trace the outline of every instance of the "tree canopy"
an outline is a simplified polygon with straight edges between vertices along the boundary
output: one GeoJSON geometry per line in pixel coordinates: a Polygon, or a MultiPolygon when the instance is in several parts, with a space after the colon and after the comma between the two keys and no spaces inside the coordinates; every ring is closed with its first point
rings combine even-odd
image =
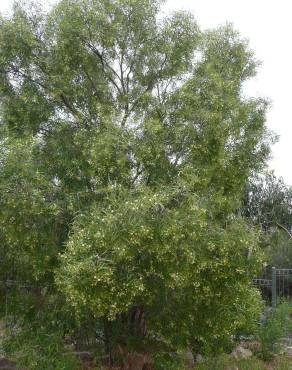
{"type": "Polygon", "coordinates": [[[248,177],[264,165],[269,153],[269,137],[265,125],[266,100],[244,97],[243,83],[256,73],[257,62],[246,41],[230,26],[202,32],[189,12],[176,12],[162,19],[160,11],[161,2],[153,0],[62,0],[47,13],[35,5],[15,5],[12,16],[0,18],[0,102],[1,116],[0,193],[1,279],[28,282],[34,288],[24,294],[21,289],[9,299],[22,295],[22,308],[12,307],[23,326],[29,311],[31,322],[47,316],[54,302],[56,315],[46,330],[61,330],[64,335],[89,320],[106,345],[109,339],[120,343],[133,337],[142,341],[159,340],[174,348],[215,348],[246,324],[257,308],[257,292],[249,285],[263,258],[258,243],[258,231],[238,215],[242,196],[248,177]],[[65,324],[60,322],[65,314],[71,316],[65,324]]]}

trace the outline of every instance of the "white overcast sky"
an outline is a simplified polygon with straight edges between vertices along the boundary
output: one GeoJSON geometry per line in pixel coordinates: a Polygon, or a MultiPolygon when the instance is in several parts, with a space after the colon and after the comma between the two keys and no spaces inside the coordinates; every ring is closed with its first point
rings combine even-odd
{"type": "MultiPolygon", "coordinates": [[[[290,108],[292,108],[291,94],[292,84],[292,24],[291,20],[292,0],[184,0],[168,0],[164,7],[165,11],[182,9],[191,11],[202,28],[212,28],[229,22],[233,23],[235,28],[245,37],[249,39],[251,48],[255,51],[256,57],[263,62],[257,77],[247,84],[247,93],[252,96],[261,96],[269,98],[272,102],[267,118],[267,126],[280,136],[278,143],[273,146],[272,154],[273,158],[270,163],[270,167],[275,170],[276,175],[282,176],[287,184],[292,185],[292,121],[290,108]]],[[[0,0],[0,12],[9,12],[13,0],[0,0]]],[[[45,4],[49,3],[45,0],[38,0],[45,4]]]]}

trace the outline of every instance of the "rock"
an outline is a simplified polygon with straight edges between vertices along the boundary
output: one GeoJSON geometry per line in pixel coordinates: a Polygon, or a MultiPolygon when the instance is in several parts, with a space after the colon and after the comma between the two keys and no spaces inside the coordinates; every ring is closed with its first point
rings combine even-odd
{"type": "Polygon", "coordinates": [[[1,359],[0,357],[0,370],[10,370],[15,369],[15,370],[17,369],[16,364],[11,361],[7,359],[2,357],[1,359]]]}
{"type": "Polygon", "coordinates": [[[186,351],[181,354],[181,356],[187,367],[188,368],[193,368],[194,364],[195,364],[194,357],[191,351],[186,351]]]}
{"type": "Polygon", "coordinates": [[[292,347],[291,346],[287,346],[285,351],[288,356],[292,356],[292,347]]]}
{"type": "Polygon", "coordinates": [[[82,351],[84,352],[75,352],[75,354],[81,361],[85,362],[89,362],[93,361],[93,357],[91,353],[86,351],[82,351]]]}
{"type": "Polygon", "coordinates": [[[245,359],[251,357],[253,355],[251,351],[249,349],[245,348],[240,345],[234,349],[234,350],[231,355],[236,359],[238,360],[241,359],[245,359]]]}
{"type": "Polygon", "coordinates": [[[204,358],[201,354],[197,354],[196,357],[196,363],[203,363],[204,362],[204,358]]]}

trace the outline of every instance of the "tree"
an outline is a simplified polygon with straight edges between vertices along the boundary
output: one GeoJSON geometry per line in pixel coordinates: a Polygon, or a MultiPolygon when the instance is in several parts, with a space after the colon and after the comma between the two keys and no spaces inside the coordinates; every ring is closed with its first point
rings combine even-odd
{"type": "Polygon", "coordinates": [[[285,184],[282,178],[277,178],[273,172],[263,172],[265,173],[260,173],[253,176],[247,185],[244,196],[243,215],[251,219],[255,223],[260,225],[265,230],[273,228],[279,228],[285,231],[288,235],[291,233],[292,223],[292,192],[290,187],[285,184]]]}
{"type": "Polygon", "coordinates": [[[281,268],[290,268],[292,257],[291,253],[292,231],[292,194],[291,187],[285,184],[282,178],[277,178],[273,172],[264,172],[253,176],[247,185],[244,196],[242,214],[249,219],[256,225],[260,226],[262,230],[262,241],[267,257],[267,261],[270,266],[275,266],[281,268]]]}
{"type": "MultiPolygon", "coordinates": [[[[256,310],[257,294],[248,284],[261,264],[261,253],[258,247],[258,232],[237,215],[244,187],[250,174],[263,166],[269,152],[269,139],[265,125],[266,102],[262,99],[246,99],[242,92],[243,83],[255,74],[257,64],[246,42],[229,26],[202,33],[190,13],[177,12],[163,19],[159,18],[160,2],[152,0],[104,0],[96,3],[86,0],[62,0],[48,14],[35,7],[15,5],[11,18],[1,18],[0,45],[1,145],[0,211],[2,280],[28,281],[33,288],[28,305],[35,308],[18,310],[18,317],[29,317],[30,322],[51,311],[52,301],[67,312],[74,311],[75,318],[62,325],[62,334],[82,325],[90,316],[95,335],[100,335],[109,353],[117,342],[139,349],[138,344],[153,340],[163,342],[171,348],[216,348],[244,325],[256,310]],[[252,248],[252,258],[246,257],[252,248]]],[[[56,325],[60,330],[60,312],[56,309],[56,325]]]]}

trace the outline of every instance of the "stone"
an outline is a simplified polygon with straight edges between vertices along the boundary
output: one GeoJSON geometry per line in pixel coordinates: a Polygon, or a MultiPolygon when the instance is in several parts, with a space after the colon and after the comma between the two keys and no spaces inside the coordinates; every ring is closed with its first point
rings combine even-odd
{"type": "Polygon", "coordinates": [[[3,357],[1,358],[0,359],[0,370],[10,370],[15,369],[15,370],[17,369],[16,364],[9,360],[3,357]]]}
{"type": "Polygon", "coordinates": [[[81,361],[88,362],[93,361],[93,357],[91,353],[86,351],[81,351],[79,352],[75,352],[75,354],[81,361]]]}
{"type": "Polygon", "coordinates": [[[287,346],[286,349],[286,351],[285,351],[288,356],[292,356],[292,347],[291,346],[287,346]]]}
{"type": "Polygon", "coordinates": [[[181,354],[182,359],[183,359],[185,364],[187,368],[193,368],[193,367],[195,363],[194,357],[191,351],[186,351],[181,354]]]}
{"type": "Polygon", "coordinates": [[[196,363],[203,363],[204,362],[204,358],[201,354],[197,354],[196,357],[196,363]]]}
{"type": "Polygon", "coordinates": [[[240,345],[233,350],[233,351],[231,355],[236,359],[238,360],[241,359],[245,359],[250,357],[254,354],[249,349],[245,348],[240,345]]]}

